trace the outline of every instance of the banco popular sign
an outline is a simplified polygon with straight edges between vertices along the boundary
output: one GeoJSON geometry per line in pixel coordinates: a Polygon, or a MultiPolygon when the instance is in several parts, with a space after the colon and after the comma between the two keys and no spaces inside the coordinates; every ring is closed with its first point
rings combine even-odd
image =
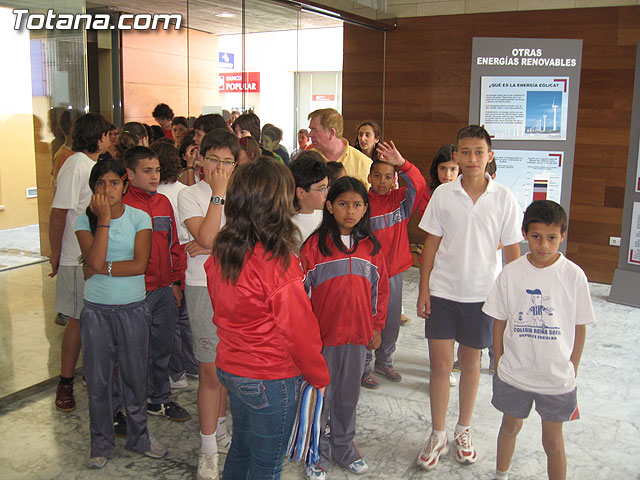
{"type": "Polygon", "coordinates": [[[219,88],[219,92],[235,92],[260,93],[260,72],[238,72],[236,73],[220,73],[219,76],[220,81],[219,88]]]}

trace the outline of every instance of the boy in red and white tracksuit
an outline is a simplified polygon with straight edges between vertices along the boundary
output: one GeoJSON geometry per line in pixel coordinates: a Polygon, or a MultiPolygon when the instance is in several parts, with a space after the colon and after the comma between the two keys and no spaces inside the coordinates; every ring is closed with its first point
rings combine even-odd
{"type": "MultiPolygon", "coordinates": [[[[401,323],[402,303],[402,275],[413,263],[408,236],[408,222],[417,205],[417,200],[423,197],[426,190],[426,182],[419,169],[402,157],[393,143],[382,142],[378,145],[379,159],[372,164],[368,180],[371,185],[369,192],[369,203],[371,211],[370,224],[371,230],[379,240],[385,258],[389,276],[389,298],[386,325],[381,333],[382,341],[380,346],[375,352],[375,370],[390,380],[398,382],[403,378],[393,367],[391,358],[395,349],[401,323]],[[408,185],[394,190],[396,169],[408,185]]],[[[362,385],[369,388],[378,388],[377,380],[371,376],[371,367],[372,351],[368,349],[362,385]]]]}

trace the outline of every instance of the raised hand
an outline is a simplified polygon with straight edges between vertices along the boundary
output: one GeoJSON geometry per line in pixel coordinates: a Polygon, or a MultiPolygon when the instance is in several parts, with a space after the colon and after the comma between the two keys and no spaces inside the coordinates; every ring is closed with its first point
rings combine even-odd
{"type": "Polygon", "coordinates": [[[93,213],[98,217],[100,223],[105,222],[108,224],[111,218],[111,208],[109,204],[106,196],[102,194],[93,194],[90,203],[90,208],[93,213]]]}
{"type": "Polygon", "coordinates": [[[393,141],[388,142],[380,142],[377,147],[378,157],[383,161],[392,165],[396,167],[402,167],[406,161],[397,149],[393,141]]]}

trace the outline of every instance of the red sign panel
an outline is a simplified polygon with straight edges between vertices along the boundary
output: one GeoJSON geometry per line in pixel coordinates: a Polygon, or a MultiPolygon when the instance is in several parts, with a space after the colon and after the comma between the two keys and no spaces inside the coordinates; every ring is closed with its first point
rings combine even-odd
{"type": "Polygon", "coordinates": [[[219,76],[220,81],[219,88],[219,92],[235,92],[260,93],[260,72],[238,72],[236,73],[220,73],[219,76]]]}
{"type": "Polygon", "coordinates": [[[312,95],[312,101],[335,101],[335,95],[331,94],[332,95],[312,95]]]}

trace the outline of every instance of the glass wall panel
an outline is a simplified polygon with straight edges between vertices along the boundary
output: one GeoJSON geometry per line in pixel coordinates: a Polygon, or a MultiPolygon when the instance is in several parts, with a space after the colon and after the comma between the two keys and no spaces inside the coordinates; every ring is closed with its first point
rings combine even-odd
{"type": "MultiPolygon", "coordinates": [[[[0,143],[2,150],[0,157],[0,230],[39,224],[42,255],[48,255],[48,218],[53,196],[52,172],[54,155],[66,141],[64,127],[69,125],[73,113],[87,111],[86,81],[86,46],[84,30],[68,30],[26,29],[23,22],[21,29],[15,30],[16,16],[12,9],[28,9],[30,14],[45,14],[50,7],[61,13],[83,13],[84,2],[76,0],[63,1],[7,2],[0,0],[0,41],[4,47],[3,54],[4,64],[12,69],[0,77],[0,143]]],[[[26,242],[23,247],[30,252],[34,249],[26,242]]]]}

